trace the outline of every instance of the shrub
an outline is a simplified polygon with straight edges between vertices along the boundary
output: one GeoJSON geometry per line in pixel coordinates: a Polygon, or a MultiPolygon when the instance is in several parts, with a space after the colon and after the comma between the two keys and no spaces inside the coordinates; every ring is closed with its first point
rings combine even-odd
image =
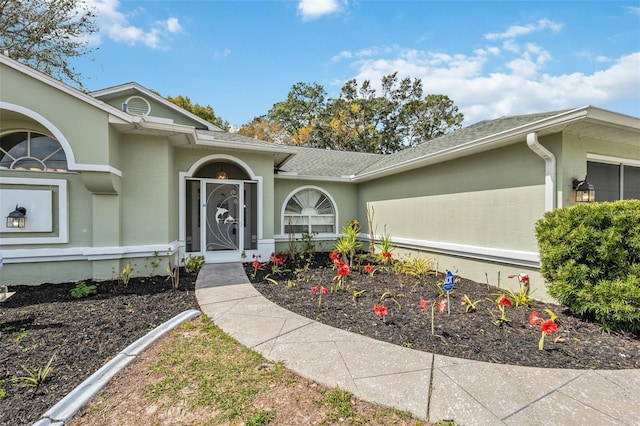
{"type": "Polygon", "coordinates": [[[597,320],[606,330],[640,331],[640,200],[626,200],[610,203],[581,204],[548,212],[536,225],[535,232],[540,249],[541,267],[540,272],[548,284],[549,294],[563,304],[569,307],[573,313],[597,320]]]}
{"type": "Polygon", "coordinates": [[[186,272],[190,273],[194,272],[198,272],[205,264],[205,260],[204,256],[195,256],[189,255],[187,258],[183,257],[181,260],[184,266],[186,272]]]}
{"type": "Polygon", "coordinates": [[[82,282],[78,282],[76,286],[70,290],[71,297],[78,299],[87,297],[97,293],[96,285],[91,285],[87,286],[84,282],[80,281],[82,282]]]}

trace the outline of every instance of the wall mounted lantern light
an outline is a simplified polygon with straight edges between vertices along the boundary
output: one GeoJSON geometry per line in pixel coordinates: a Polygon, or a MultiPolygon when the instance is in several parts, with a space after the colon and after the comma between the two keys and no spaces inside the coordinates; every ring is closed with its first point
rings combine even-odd
{"type": "Polygon", "coordinates": [[[580,181],[576,179],[573,180],[573,188],[575,191],[575,199],[576,203],[593,202],[595,201],[595,187],[587,181],[586,175],[584,180],[580,181]]]}
{"type": "Polygon", "coordinates": [[[19,207],[17,204],[15,210],[10,213],[9,214],[6,219],[6,228],[24,228],[26,223],[26,209],[23,207],[19,207]]]}

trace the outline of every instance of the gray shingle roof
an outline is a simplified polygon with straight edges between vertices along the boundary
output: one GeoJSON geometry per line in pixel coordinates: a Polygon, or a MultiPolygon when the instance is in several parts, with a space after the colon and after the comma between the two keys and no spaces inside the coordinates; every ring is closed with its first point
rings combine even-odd
{"type": "Polygon", "coordinates": [[[282,171],[296,173],[300,176],[333,177],[340,177],[349,176],[372,172],[397,165],[407,161],[423,157],[467,143],[491,136],[548,118],[570,110],[548,112],[508,117],[482,121],[443,136],[403,150],[393,154],[374,154],[298,147],[299,152],[291,158],[281,167],[282,171]]]}
{"type": "Polygon", "coordinates": [[[280,169],[284,172],[296,173],[300,176],[329,177],[341,177],[354,175],[385,156],[381,154],[377,154],[354,152],[330,150],[322,149],[297,147],[298,153],[293,156],[282,165],[280,169]]]}
{"type": "Polygon", "coordinates": [[[364,173],[371,172],[396,165],[412,159],[423,157],[461,145],[470,142],[494,135],[548,118],[570,110],[552,111],[551,112],[505,117],[492,120],[487,120],[479,122],[454,132],[423,143],[414,147],[408,148],[393,154],[387,155],[383,157],[378,161],[359,171],[359,173],[364,173]]]}

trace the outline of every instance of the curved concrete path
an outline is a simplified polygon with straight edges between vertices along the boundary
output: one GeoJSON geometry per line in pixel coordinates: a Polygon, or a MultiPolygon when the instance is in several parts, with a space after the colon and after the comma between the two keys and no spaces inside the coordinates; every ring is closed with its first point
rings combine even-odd
{"type": "Polygon", "coordinates": [[[338,386],[365,400],[409,411],[417,417],[435,422],[452,419],[462,425],[640,425],[640,370],[588,370],[546,369],[493,364],[454,358],[422,352],[379,341],[321,324],[283,309],[266,299],[250,284],[240,263],[208,264],[200,271],[196,286],[196,295],[202,312],[211,317],[215,324],[246,346],[263,354],[267,359],[284,362],[287,367],[300,375],[330,387],[338,386]]]}

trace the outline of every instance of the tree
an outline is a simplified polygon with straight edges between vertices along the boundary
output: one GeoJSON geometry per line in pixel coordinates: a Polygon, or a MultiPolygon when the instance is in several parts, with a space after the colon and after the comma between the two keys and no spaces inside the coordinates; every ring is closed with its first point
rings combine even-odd
{"type": "Polygon", "coordinates": [[[265,141],[283,144],[291,144],[291,138],[278,121],[270,120],[265,116],[254,117],[252,121],[242,126],[237,133],[244,136],[253,137],[265,141]]]}
{"type": "Polygon", "coordinates": [[[0,0],[0,51],[7,52],[8,56],[51,76],[83,88],[80,76],[69,63],[69,59],[83,55],[91,51],[87,47],[90,35],[97,31],[94,21],[95,17],[93,11],[84,1],[74,0],[0,0]]]}
{"type": "Polygon", "coordinates": [[[464,118],[451,99],[444,95],[428,95],[423,98],[422,82],[418,79],[406,78],[399,80],[396,72],[382,77],[380,94],[376,93],[369,79],[360,84],[354,79],[347,81],[343,86],[337,99],[327,99],[323,87],[317,84],[309,85],[302,83],[295,84],[285,101],[275,104],[266,116],[271,120],[279,122],[295,144],[324,148],[377,153],[393,153],[410,146],[425,142],[459,128],[464,118]]]}
{"type": "Polygon", "coordinates": [[[186,110],[211,123],[228,132],[230,126],[229,122],[215,115],[214,109],[210,105],[202,106],[198,104],[192,104],[190,98],[179,95],[175,97],[167,96],[166,99],[186,110]]]}
{"type": "Polygon", "coordinates": [[[296,145],[309,146],[314,146],[313,139],[314,128],[318,122],[319,118],[326,106],[326,93],[323,87],[317,83],[309,84],[300,82],[293,85],[289,93],[286,101],[280,102],[274,105],[267,115],[268,119],[279,122],[288,133],[291,138],[291,143],[296,145]]]}

